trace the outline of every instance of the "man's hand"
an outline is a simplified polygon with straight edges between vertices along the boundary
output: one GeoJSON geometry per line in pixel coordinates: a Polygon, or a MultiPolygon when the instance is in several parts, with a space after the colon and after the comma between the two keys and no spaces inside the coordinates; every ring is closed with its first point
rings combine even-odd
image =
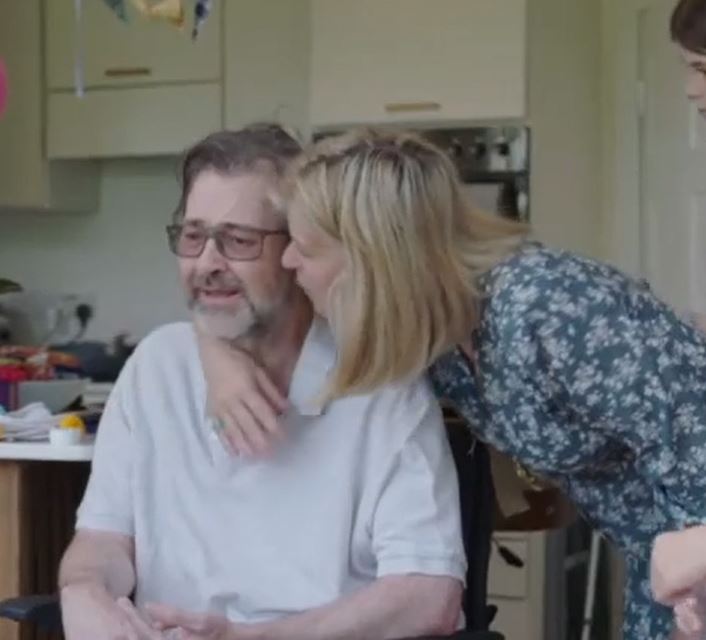
{"type": "Polygon", "coordinates": [[[61,591],[61,604],[64,630],[64,634],[67,640],[162,640],[164,636],[148,624],[127,598],[122,598],[116,602],[102,586],[94,584],[81,583],[64,586],[61,591]]]}
{"type": "Polygon", "coordinates": [[[171,634],[164,637],[182,640],[234,640],[243,638],[245,634],[238,634],[236,626],[225,617],[217,614],[207,613],[192,613],[164,605],[151,604],[146,607],[148,613],[153,622],[154,627],[171,634]],[[173,636],[171,631],[177,631],[173,636]]]}

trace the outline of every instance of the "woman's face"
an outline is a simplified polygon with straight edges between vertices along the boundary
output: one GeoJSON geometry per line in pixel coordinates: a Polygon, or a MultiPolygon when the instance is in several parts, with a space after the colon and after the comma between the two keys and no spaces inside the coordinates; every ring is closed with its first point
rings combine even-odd
{"type": "Polygon", "coordinates": [[[345,262],[344,250],[341,242],[333,238],[319,229],[308,220],[303,208],[305,206],[301,198],[294,198],[289,210],[289,228],[291,240],[282,257],[282,263],[285,268],[296,271],[296,279],[299,285],[311,300],[316,312],[325,318],[329,318],[328,307],[329,294],[334,283],[342,273],[345,262]]]}
{"type": "Polygon", "coordinates": [[[696,106],[702,115],[706,117],[706,55],[690,51],[685,49],[681,49],[681,56],[687,66],[686,93],[688,97],[696,106]]]}

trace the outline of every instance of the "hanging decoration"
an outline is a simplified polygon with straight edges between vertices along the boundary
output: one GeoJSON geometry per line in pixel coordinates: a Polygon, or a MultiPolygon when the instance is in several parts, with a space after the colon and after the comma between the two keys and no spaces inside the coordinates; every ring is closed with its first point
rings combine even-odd
{"type": "Polygon", "coordinates": [[[8,76],[7,67],[4,60],[0,57],[0,117],[2,117],[7,108],[8,100],[8,76]]]}
{"type": "MultiPolygon", "coordinates": [[[[185,27],[186,14],[184,6],[185,0],[131,0],[132,6],[143,16],[151,19],[164,21],[181,30],[185,27]]],[[[83,35],[83,0],[74,0],[75,14],[75,31],[76,35],[74,57],[74,86],[77,97],[83,97],[85,92],[84,48],[83,35]]],[[[191,35],[193,42],[197,39],[212,10],[213,0],[194,0],[193,25],[191,35]]],[[[104,4],[123,22],[128,23],[128,14],[124,0],[103,0],[104,4]]],[[[5,105],[7,90],[6,72],[0,66],[0,116],[5,105]]]]}
{"type": "Polygon", "coordinates": [[[157,2],[151,2],[148,0],[132,0],[133,6],[144,16],[150,19],[157,20],[162,20],[167,22],[179,29],[183,29],[185,22],[185,13],[183,0],[160,0],[157,2]]]}
{"type": "Polygon", "coordinates": [[[82,25],[83,9],[82,0],[74,0],[74,9],[75,31],[76,36],[75,40],[74,59],[74,84],[76,97],[83,98],[85,94],[85,76],[84,51],[83,30],[82,25]]]}
{"type": "Polygon", "coordinates": [[[208,18],[212,9],[212,0],[196,0],[194,10],[194,23],[192,33],[192,39],[196,40],[205,22],[208,18]]]}
{"type": "Polygon", "coordinates": [[[127,23],[127,14],[125,6],[124,0],[104,0],[104,2],[117,17],[123,21],[127,23]]]}
{"type": "MultiPolygon", "coordinates": [[[[162,20],[167,22],[180,29],[184,28],[185,20],[185,10],[184,6],[185,0],[131,0],[131,3],[140,14],[151,19],[162,20]]],[[[191,35],[193,40],[197,39],[212,10],[213,0],[194,0],[193,25],[191,35]]],[[[125,4],[125,0],[103,0],[112,12],[123,22],[128,22],[128,14],[125,4]]]]}

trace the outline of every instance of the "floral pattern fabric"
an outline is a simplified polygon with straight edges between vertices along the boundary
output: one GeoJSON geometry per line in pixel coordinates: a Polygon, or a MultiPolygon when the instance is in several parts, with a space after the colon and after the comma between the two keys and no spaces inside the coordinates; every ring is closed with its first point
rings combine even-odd
{"type": "Polygon", "coordinates": [[[530,244],[488,273],[482,285],[485,291],[480,326],[473,339],[477,350],[477,376],[459,350],[446,354],[429,371],[438,395],[454,403],[480,438],[561,486],[581,510],[589,522],[625,551],[627,570],[624,640],[667,640],[672,627],[671,611],[652,602],[649,586],[649,562],[652,540],[661,531],[706,522],[706,338],[681,320],[643,284],[610,267],[575,255],[530,244]]]}

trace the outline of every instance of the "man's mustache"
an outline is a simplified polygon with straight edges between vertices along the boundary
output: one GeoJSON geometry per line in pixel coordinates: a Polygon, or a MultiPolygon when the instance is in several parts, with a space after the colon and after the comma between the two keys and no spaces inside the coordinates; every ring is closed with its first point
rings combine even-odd
{"type": "Polygon", "coordinates": [[[236,289],[240,291],[245,289],[242,279],[230,273],[209,273],[205,274],[195,274],[191,281],[192,287],[198,289],[236,289]]]}

